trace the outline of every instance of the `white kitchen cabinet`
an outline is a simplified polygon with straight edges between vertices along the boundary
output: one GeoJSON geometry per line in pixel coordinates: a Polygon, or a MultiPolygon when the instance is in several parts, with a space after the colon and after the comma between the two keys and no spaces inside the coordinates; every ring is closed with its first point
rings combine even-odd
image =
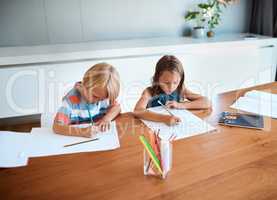
{"type": "Polygon", "coordinates": [[[41,113],[55,113],[61,102],[63,95],[72,87],[75,82],[80,80],[87,69],[98,62],[107,62],[115,66],[121,76],[121,92],[118,100],[121,104],[123,111],[131,111],[144,88],[150,85],[156,63],[163,54],[174,54],[183,62],[186,78],[186,84],[191,90],[198,92],[211,98],[219,93],[260,84],[273,81],[275,77],[277,59],[276,54],[277,39],[264,37],[254,40],[243,40],[241,35],[232,35],[206,40],[199,40],[188,38],[158,38],[137,40],[88,43],[65,45],[55,45],[27,47],[16,47],[0,48],[0,90],[1,94],[0,105],[0,118],[19,116],[41,113]]]}

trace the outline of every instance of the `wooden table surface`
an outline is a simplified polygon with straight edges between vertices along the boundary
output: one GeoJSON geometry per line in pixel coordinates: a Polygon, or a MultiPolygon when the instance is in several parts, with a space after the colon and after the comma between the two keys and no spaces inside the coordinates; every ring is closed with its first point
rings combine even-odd
{"type": "MultiPolygon", "coordinates": [[[[27,167],[8,169],[0,169],[0,199],[81,199],[97,200],[108,199],[141,199],[146,200],[167,199],[171,200],[176,199],[202,200],[209,199],[228,199],[232,200],[236,199],[245,200],[250,199],[265,200],[277,199],[277,121],[270,118],[265,118],[265,130],[256,130],[216,125],[217,114],[223,111],[230,111],[229,106],[247,90],[242,90],[226,93],[218,96],[214,103],[213,111],[197,111],[196,114],[217,127],[217,131],[173,142],[173,168],[166,180],[153,177],[143,176],[143,149],[138,139],[139,134],[149,131],[141,122],[128,113],[122,114],[117,120],[117,126],[120,138],[121,147],[113,151],[85,153],[37,158],[30,159],[27,167]]],[[[257,87],[255,89],[264,90],[277,94],[277,82],[257,87]]]]}

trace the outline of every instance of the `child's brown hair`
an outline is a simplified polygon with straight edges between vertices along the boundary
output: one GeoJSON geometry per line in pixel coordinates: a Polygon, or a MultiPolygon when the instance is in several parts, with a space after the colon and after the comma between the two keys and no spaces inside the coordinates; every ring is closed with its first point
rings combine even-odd
{"type": "Polygon", "coordinates": [[[159,79],[162,74],[164,71],[175,72],[179,74],[181,79],[179,84],[177,88],[178,93],[180,94],[184,88],[184,81],[185,77],[183,67],[181,61],[176,57],[172,55],[165,55],[157,62],[154,75],[152,79],[152,86],[148,88],[152,96],[162,93],[162,90],[159,85],[159,79]]]}

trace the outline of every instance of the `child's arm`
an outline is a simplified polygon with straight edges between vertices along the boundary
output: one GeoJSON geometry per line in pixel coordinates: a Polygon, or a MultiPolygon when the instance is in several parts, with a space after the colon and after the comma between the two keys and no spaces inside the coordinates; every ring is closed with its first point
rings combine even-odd
{"type": "Polygon", "coordinates": [[[57,113],[54,120],[53,126],[52,128],[55,133],[64,135],[73,136],[87,137],[91,137],[92,131],[91,127],[81,128],[75,127],[70,125],[70,118],[71,110],[66,101],[65,99],[62,106],[57,113]]]}
{"type": "Polygon", "coordinates": [[[110,122],[115,118],[116,118],[121,111],[121,109],[120,104],[116,103],[115,103],[111,105],[108,110],[106,114],[99,120],[94,124],[99,127],[102,132],[108,130],[110,127],[110,122]]]}
{"type": "Polygon", "coordinates": [[[183,92],[183,96],[189,101],[180,102],[172,101],[168,101],[166,105],[166,106],[170,108],[185,109],[209,109],[213,106],[212,105],[208,98],[192,92],[187,89],[186,88],[183,92]]]}
{"type": "Polygon", "coordinates": [[[173,125],[181,121],[180,118],[179,118],[175,116],[159,114],[149,111],[146,109],[148,101],[151,99],[151,96],[147,89],[145,89],[141,97],[137,103],[133,112],[136,117],[139,118],[156,122],[162,122],[168,125],[173,125]]]}
{"type": "Polygon", "coordinates": [[[74,136],[87,137],[91,137],[92,132],[92,128],[90,127],[83,128],[79,128],[68,125],[62,124],[55,120],[53,126],[53,130],[55,133],[70,136],[74,136]]]}

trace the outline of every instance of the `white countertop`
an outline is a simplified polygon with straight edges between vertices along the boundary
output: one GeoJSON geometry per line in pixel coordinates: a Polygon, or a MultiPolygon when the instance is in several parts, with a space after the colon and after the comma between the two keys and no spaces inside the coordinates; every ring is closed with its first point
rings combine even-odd
{"type": "Polygon", "coordinates": [[[261,40],[270,42],[274,41],[276,45],[277,38],[273,38],[264,36],[259,36],[255,39],[244,39],[245,34],[225,34],[223,35],[218,35],[214,38],[196,39],[189,37],[171,37],[151,38],[147,38],[127,40],[105,41],[88,42],[82,43],[60,44],[47,45],[29,46],[3,47],[0,48],[0,66],[7,66],[27,64],[73,61],[80,60],[92,59],[115,58],[133,56],[153,55],[180,50],[184,51],[186,48],[190,48],[202,46],[221,45],[223,44],[228,45],[236,44],[241,42],[258,45],[261,40]]]}

